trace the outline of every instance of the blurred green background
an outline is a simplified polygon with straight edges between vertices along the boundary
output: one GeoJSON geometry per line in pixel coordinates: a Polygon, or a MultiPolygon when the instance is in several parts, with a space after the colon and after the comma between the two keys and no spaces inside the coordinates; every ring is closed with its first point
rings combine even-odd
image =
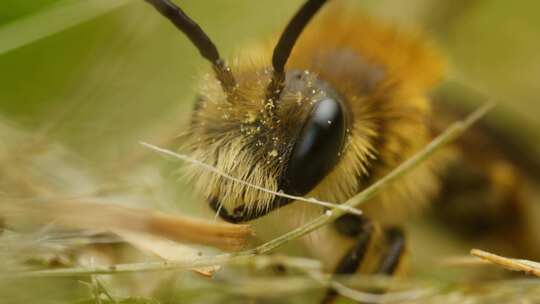
{"type": "MultiPolygon", "coordinates": [[[[140,139],[158,143],[161,137],[175,134],[188,117],[195,95],[198,76],[209,67],[195,49],[178,31],[141,0],[3,0],[0,6],[0,115],[30,130],[56,140],[77,152],[92,163],[112,164],[136,151],[149,153],[137,143],[140,139]]],[[[478,104],[490,98],[500,102],[498,119],[500,124],[528,140],[533,148],[539,149],[540,107],[540,2],[532,0],[511,1],[499,0],[385,0],[351,1],[371,15],[378,16],[405,28],[419,27],[430,34],[447,56],[450,64],[448,79],[479,93],[478,104]]],[[[177,1],[192,18],[197,20],[218,46],[224,57],[230,57],[246,46],[279,31],[303,1],[297,0],[186,0],[177,1]]],[[[453,252],[450,247],[437,249],[447,254],[453,252]]],[[[431,231],[420,226],[419,232],[431,231]]]]}

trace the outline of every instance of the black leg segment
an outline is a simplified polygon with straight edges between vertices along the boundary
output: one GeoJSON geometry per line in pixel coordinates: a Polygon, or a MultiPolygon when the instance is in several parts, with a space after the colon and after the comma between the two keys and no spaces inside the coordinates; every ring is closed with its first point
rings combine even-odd
{"type": "Polygon", "coordinates": [[[385,253],[384,257],[381,259],[377,273],[379,274],[392,275],[394,274],[398,267],[402,257],[405,251],[405,238],[404,234],[402,230],[398,228],[390,228],[385,230],[385,235],[388,246],[385,253]]]}
{"type": "MultiPolygon", "coordinates": [[[[374,228],[371,222],[362,218],[361,232],[358,234],[358,238],[356,244],[342,257],[334,271],[334,274],[342,275],[345,274],[355,274],[360,265],[366,256],[373,234],[374,228]]],[[[333,289],[329,288],[325,296],[321,302],[323,304],[328,304],[333,302],[337,296],[337,292],[333,289]]]]}
{"type": "MultiPolygon", "coordinates": [[[[378,263],[373,271],[373,274],[390,275],[394,275],[397,270],[405,252],[405,236],[401,229],[397,228],[386,228],[383,235],[374,233],[375,228],[371,222],[366,218],[346,215],[348,216],[341,218],[336,221],[336,228],[342,234],[348,236],[355,236],[357,240],[356,244],[344,255],[338,264],[334,272],[336,274],[353,274],[357,272],[362,263],[367,258],[367,253],[370,247],[371,242],[376,240],[372,239],[376,236],[384,238],[384,244],[383,248],[380,252],[376,252],[380,257],[378,263]]],[[[330,288],[321,302],[323,304],[329,304],[334,302],[338,295],[336,291],[330,288]]],[[[371,293],[383,294],[387,291],[383,289],[368,290],[371,293]]],[[[374,253],[370,252],[370,256],[374,253]]]]}

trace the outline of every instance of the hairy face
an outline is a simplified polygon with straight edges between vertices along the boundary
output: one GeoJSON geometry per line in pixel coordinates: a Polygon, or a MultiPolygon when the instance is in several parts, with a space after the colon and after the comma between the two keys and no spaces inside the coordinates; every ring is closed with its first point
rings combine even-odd
{"type": "MultiPolygon", "coordinates": [[[[197,101],[189,130],[184,137],[184,143],[181,149],[197,159],[215,167],[221,172],[246,182],[275,192],[282,191],[292,194],[302,195],[310,191],[328,172],[335,163],[341,150],[345,132],[345,122],[342,105],[338,102],[339,98],[327,84],[308,71],[293,70],[287,74],[284,88],[278,101],[269,100],[265,93],[270,79],[270,72],[265,68],[244,71],[237,76],[238,85],[233,95],[225,95],[216,80],[206,79],[197,101]],[[317,163],[317,154],[325,157],[324,161],[317,163]]],[[[186,172],[193,181],[198,191],[204,194],[211,206],[224,218],[231,221],[238,221],[258,217],[291,201],[192,166],[186,172]]]]}

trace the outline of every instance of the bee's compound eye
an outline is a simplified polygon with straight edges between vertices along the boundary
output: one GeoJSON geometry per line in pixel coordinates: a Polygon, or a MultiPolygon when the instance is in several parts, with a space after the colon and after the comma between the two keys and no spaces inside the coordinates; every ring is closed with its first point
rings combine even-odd
{"type": "Polygon", "coordinates": [[[319,101],[315,104],[296,141],[285,172],[283,190],[293,194],[300,195],[306,194],[320,182],[330,171],[336,163],[345,138],[345,123],[342,105],[334,99],[327,98],[319,101]]]}

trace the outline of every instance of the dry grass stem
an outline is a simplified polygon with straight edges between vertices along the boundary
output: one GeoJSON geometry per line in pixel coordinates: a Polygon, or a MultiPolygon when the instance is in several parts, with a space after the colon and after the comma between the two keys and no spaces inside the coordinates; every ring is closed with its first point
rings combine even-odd
{"type": "Polygon", "coordinates": [[[88,202],[69,200],[71,201],[45,202],[38,202],[22,201],[0,204],[0,212],[7,222],[24,220],[36,223],[54,223],[54,225],[70,228],[94,230],[104,230],[114,232],[120,235],[127,232],[147,234],[183,243],[206,245],[227,250],[239,250],[247,245],[247,238],[254,233],[248,225],[237,225],[163,213],[156,211],[126,207],[114,204],[88,202]]]}
{"type": "Polygon", "coordinates": [[[144,146],[159,153],[173,157],[196,165],[225,178],[230,180],[258,190],[264,192],[277,196],[288,198],[296,201],[300,201],[318,205],[333,209],[340,209],[349,213],[360,215],[363,213],[359,210],[351,207],[323,201],[312,198],[307,198],[299,196],[296,196],[280,192],[273,191],[257,185],[252,184],[223,172],[216,168],[210,165],[190,157],[186,155],[167,150],[145,142],[139,142],[144,146]]]}
{"type": "Polygon", "coordinates": [[[522,259],[509,258],[501,256],[481,250],[477,249],[472,249],[470,253],[474,256],[493,264],[504,268],[512,271],[516,271],[523,272],[527,274],[537,276],[535,277],[540,277],[540,263],[522,259]]]}

